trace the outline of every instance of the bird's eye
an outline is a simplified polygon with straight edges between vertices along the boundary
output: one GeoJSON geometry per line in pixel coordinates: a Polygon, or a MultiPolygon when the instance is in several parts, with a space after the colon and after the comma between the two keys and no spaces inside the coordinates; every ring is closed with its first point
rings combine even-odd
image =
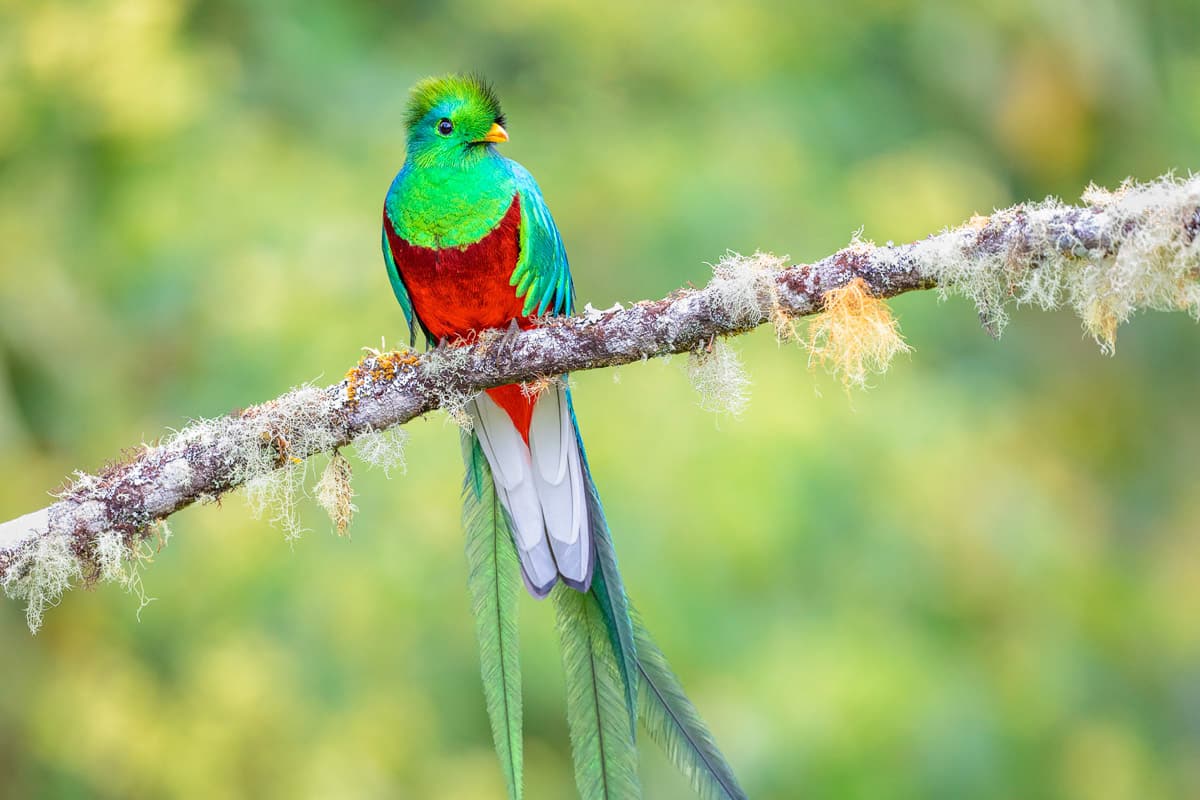
{"type": "Polygon", "coordinates": [[[449,119],[443,118],[437,124],[437,131],[444,136],[449,135],[453,130],[453,124],[449,119]]]}

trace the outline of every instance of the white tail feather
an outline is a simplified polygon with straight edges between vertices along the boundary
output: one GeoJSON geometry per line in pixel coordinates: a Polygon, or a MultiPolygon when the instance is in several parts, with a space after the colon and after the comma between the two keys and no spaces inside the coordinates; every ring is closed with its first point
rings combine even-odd
{"type": "Polygon", "coordinates": [[[562,424],[562,411],[565,407],[565,398],[560,397],[561,390],[547,389],[538,396],[531,418],[529,441],[532,459],[546,483],[559,484],[565,475],[568,461],[568,451],[565,440],[570,428],[562,424]]]}
{"type": "Polygon", "coordinates": [[[484,454],[491,466],[498,495],[511,520],[515,544],[525,580],[531,594],[538,597],[545,596],[556,582],[558,572],[549,543],[545,537],[541,505],[538,499],[528,449],[509,417],[488,395],[482,394],[468,406],[484,454]]]}
{"type": "Polygon", "coordinates": [[[487,393],[480,394],[467,408],[473,419],[483,452],[493,470],[498,495],[512,522],[514,540],[527,586],[534,597],[544,597],[560,574],[571,587],[586,590],[592,574],[592,553],[582,461],[564,386],[555,386],[543,391],[533,406],[528,447],[508,415],[487,393]]]}
{"type": "Polygon", "coordinates": [[[544,390],[535,404],[531,420],[530,445],[538,497],[542,504],[545,527],[560,573],[568,584],[576,588],[585,587],[590,581],[591,551],[579,448],[564,386],[558,384],[544,390]]]}
{"type": "Polygon", "coordinates": [[[500,485],[511,490],[524,480],[528,471],[529,453],[507,413],[484,392],[467,407],[472,416],[485,454],[500,485]]]}

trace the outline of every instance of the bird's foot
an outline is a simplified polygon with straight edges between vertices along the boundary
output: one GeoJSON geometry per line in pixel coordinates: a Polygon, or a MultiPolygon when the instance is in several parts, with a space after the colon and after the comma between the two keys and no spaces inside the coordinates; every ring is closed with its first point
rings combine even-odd
{"type": "Polygon", "coordinates": [[[512,348],[517,336],[522,331],[517,320],[512,319],[500,338],[497,345],[501,352],[512,348]]]}

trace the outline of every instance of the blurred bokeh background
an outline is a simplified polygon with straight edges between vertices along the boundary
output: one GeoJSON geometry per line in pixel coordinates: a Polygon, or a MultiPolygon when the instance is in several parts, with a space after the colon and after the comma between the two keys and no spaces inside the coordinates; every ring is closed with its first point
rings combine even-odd
{"type": "MultiPolygon", "coordinates": [[[[765,249],[809,261],[840,247],[860,225],[876,241],[913,239],[999,205],[1200,166],[1200,32],[1194,0],[723,2],[477,3],[0,0],[0,516],[10,518],[47,503],[47,489],[166,429],[268,398],[304,381],[336,381],[365,346],[407,339],[378,254],[381,198],[403,159],[402,113],[407,87],[426,74],[476,68],[493,78],[510,117],[508,153],[538,177],[567,241],[581,301],[602,307],[701,283],[724,251],[765,249]]],[[[866,393],[849,394],[765,330],[736,341],[753,380],[752,402],[740,420],[702,412],[679,359],[576,375],[578,412],[632,594],[754,798],[1135,798],[1200,796],[1200,413],[1200,327],[1182,315],[1143,315],[1120,332],[1115,358],[1103,357],[1070,315],[1019,312],[999,343],[984,335],[969,304],[923,293],[893,302],[914,351],[866,393]]],[[[235,495],[173,518],[174,538],[145,575],[149,608],[113,587],[69,594],[32,638],[16,602],[0,602],[0,796],[19,798],[482,798],[502,796],[479,684],[460,537],[458,431],[439,415],[412,423],[405,475],[357,467],[353,540],[338,539],[314,503],[302,510],[311,533],[291,547],[235,495]]],[[[574,792],[551,608],[526,599],[522,608],[529,797],[568,797],[574,792]]],[[[642,769],[648,798],[687,797],[687,785],[646,740],[642,769]]]]}

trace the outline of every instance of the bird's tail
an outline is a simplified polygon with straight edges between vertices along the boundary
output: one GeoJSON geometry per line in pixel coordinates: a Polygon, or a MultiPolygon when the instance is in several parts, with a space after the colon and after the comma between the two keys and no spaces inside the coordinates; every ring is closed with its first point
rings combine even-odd
{"type": "MultiPolygon", "coordinates": [[[[635,734],[638,721],[690,782],[699,797],[727,800],[745,800],[746,796],[703,720],[685,694],[679,681],[627,597],[601,501],[580,438],[578,445],[587,490],[589,525],[596,561],[591,588],[581,604],[593,620],[598,616],[603,626],[590,625],[591,652],[601,655],[595,668],[572,670],[569,656],[572,634],[564,631],[569,597],[558,599],[559,625],[568,690],[568,716],[571,723],[577,782],[581,796],[638,797],[635,734]],[[604,714],[599,713],[604,695],[589,684],[589,678],[600,672],[618,676],[617,686],[624,691],[624,709],[609,701],[604,714]],[[579,706],[587,710],[594,704],[598,721],[612,723],[612,729],[602,736],[576,726],[572,716],[580,717],[579,706]],[[632,763],[634,771],[631,782],[626,782],[624,765],[632,763]],[[598,782],[597,770],[608,770],[598,782]],[[606,788],[601,792],[594,791],[598,785],[606,788]]],[[[572,406],[571,420],[579,437],[572,406]]]]}
{"type": "Polygon", "coordinates": [[[508,520],[527,590],[536,598],[546,597],[559,579],[574,590],[587,591],[591,584],[595,560],[589,516],[589,491],[583,453],[566,387],[556,383],[533,397],[523,397],[513,386],[481,394],[467,406],[476,436],[490,468],[497,495],[508,520]]]}
{"type": "Polygon", "coordinates": [[[633,613],[626,594],[603,509],[584,451],[568,390],[554,386],[540,395],[532,411],[525,462],[517,462],[512,419],[486,394],[477,398],[471,411],[477,426],[463,437],[467,476],[464,494],[468,560],[485,687],[495,743],[512,798],[522,797],[521,696],[516,641],[515,560],[529,592],[541,598],[553,591],[566,680],[568,714],[577,783],[582,797],[609,800],[640,797],[635,736],[638,718],[702,797],[738,800],[746,796],[650,634],[633,613]],[[534,507],[542,510],[542,538],[525,537],[517,522],[533,518],[534,507]],[[572,542],[551,522],[566,519],[563,485],[571,486],[572,542]],[[560,439],[551,440],[551,421],[558,417],[560,439]],[[585,546],[584,560],[576,560],[575,542],[585,546]],[[582,513],[577,513],[576,486],[582,489],[582,513]],[[562,567],[563,560],[577,571],[569,575],[562,567]]]}

